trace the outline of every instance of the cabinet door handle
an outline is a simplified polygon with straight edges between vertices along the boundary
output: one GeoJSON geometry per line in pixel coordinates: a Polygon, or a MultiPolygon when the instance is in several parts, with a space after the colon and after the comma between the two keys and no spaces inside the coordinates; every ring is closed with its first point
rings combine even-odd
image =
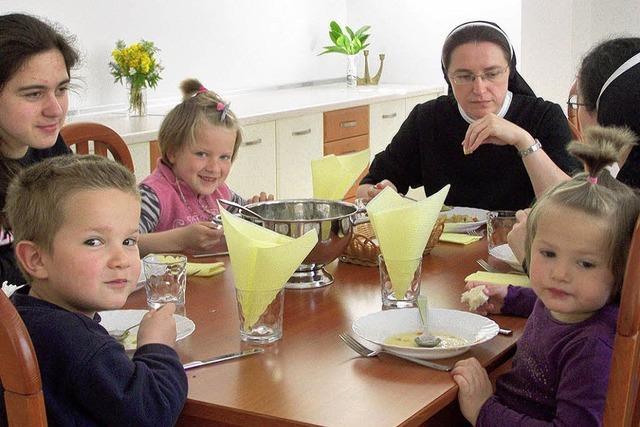
{"type": "Polygon", "coordinates": [[[388,119],[395,118],[397,115],[397,113],[393,112],[395,113],[388,114],[384,114],[382,115],[382,119],[388,119]]]}
{"type": "Polygon", "coordinates": [[[306,135],[311,133],[311,128],[309,128],[304,130],[298,131],[294,131],[292,132],[292,136],[299,136],[306,135]]]}
{"type": "Polygon", "coordinates": [[[243,142],[243,145],[248,146],[256,145],[262,143],[262,138],[257,138],[257,139],[249,141],[247,141],[243,142]]]}
{"type": "Polygon", "coordinates": [[[352,128],[357,126],[357,121],[346,121],[340,123],[340,127],[345,128],[352,128]]]}

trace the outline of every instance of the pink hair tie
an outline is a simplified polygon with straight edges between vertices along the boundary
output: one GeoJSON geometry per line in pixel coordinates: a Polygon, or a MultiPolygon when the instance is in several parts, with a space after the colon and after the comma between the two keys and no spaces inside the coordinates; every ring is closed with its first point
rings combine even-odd
{"type": "Polygon", "coordinates": [[[216,110],[220,112],[221,112],[220,119],[221,122],[223,122],[227,116],[228,110],[230,103],[218,102],[217,102],[216,106],[216,110]]]}
{"type": "Polygon", "coordinates": [[[587,181],[594,185],[597,184],[598,180],[598,177],[596,176],[588,176],[587,179],[587,181]]]}
{"type": "Polygon", "coordinates": [[[208,92],[207,88],[206,88],[202,85],[201,85],[198,90],[197,92],[198,94],[208,92]]]}

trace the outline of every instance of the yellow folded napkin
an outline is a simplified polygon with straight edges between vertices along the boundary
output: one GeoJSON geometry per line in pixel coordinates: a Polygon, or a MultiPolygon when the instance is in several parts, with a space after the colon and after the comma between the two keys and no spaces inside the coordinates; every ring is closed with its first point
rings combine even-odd
{"type": "Polygon", "coordinates": [[[196,263],[188,262],[186,270],[188,276],[206,277],[210,277],[217,274],[221,273],[225,271],[224,264],[223,262],[209,263],[196,263]]]}
{"type": "Polygon", "coordinates": [[[243,292],[237,295],[247,326],[253,326],[283,287],[289,278],[310,252],[318,241],[317,233],[314,229],[295,239],[272,231],[233,215],[224,209],[220,208],[236,288],[245,291],[258,291],[253,296],[251,292],[243,292]]]}
{"type": "Polygon", "coordinates": [[[417,265],[421,257],[444,201],[451,186],[447,185],[438,192],[424,200],[417,202],[412,201],[401,196],[390,187],[386,187],[373,199],[367,204],[367,212],[380,246],[394,289],[397,298],[401,298],[406,292],[413,278],[417,265]]]}
{"type": "Polygon", "coordinates": [[[358,177],[368,165],[369,157],[369,148],[362,151],[350,154],[338,156],[332,154],[316,160],[311,161],[313,189],[313,195],[315,199],[341,200],[354,183],[358,177]]]}
{"type": "Polygon", "coordinates": [[[470,281],[476,281],[504,285],[509,285],[509,284],[517,286],[530,287],[529,276],[522,274],[500,273],[495,273],[483,271],[478,271],[464,278],[465,282],[470,281]]]}
{"type": "Polygon", "coordinates": [[[462,233],[449,233],[445,232],[440,236],[439,241],[459,244],[466,245],[480,240],[484,236],[474,236],[462,233]]]}

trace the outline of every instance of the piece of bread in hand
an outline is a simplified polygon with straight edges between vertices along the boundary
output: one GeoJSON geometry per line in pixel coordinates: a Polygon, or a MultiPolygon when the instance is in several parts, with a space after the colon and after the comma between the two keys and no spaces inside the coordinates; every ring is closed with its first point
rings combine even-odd
{"type": "Polygon", "coordinates": [[[461,296],[461,302],[466,303],[469,305],[470,310],[475,310],[482,305],[488,301],[489,297],[484,293],[485,285],[481,285],[473,288],[465,292],[461,296]]]}

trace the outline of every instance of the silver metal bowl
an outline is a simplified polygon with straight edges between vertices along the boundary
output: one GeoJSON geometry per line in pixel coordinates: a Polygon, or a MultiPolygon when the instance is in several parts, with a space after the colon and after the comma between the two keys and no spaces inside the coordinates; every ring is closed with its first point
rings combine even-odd
{"type": "Polygon", "coordinates": [[[331,284],[334,280],[332,276],[324,270],[323,266],[335,260],[345,249],[351,239],[356,213],[360,212],[354,204],[341,201],[310,199],[297,199],[293,200],[277,200],[253,203],[246,206],[262,217],[264,221],[243,212],[242,217],[284,235],[296,238],[301,236],[310,230],[315,229],[318,234],[318,242],[287,283],[286,287],[292,289],[302,289],[319,287],[331,284]]]}

